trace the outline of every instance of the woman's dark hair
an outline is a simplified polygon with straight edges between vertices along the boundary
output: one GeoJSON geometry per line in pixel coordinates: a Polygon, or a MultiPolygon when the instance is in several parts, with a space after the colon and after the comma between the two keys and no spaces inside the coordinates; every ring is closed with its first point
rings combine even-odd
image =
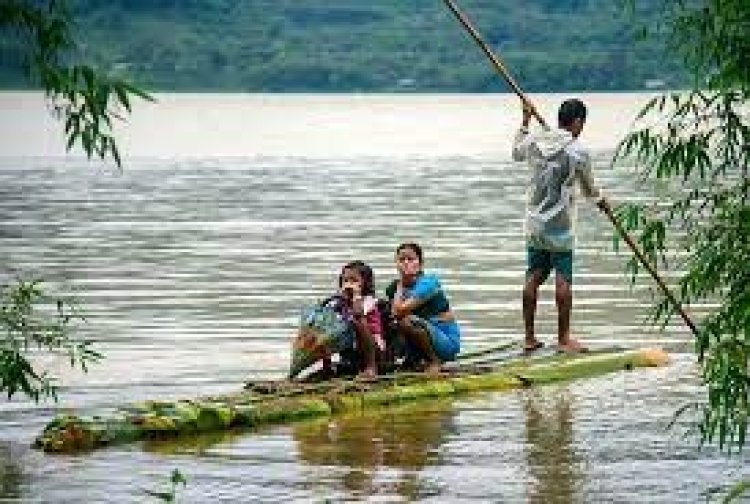
{"type": "Polygon", "coordinates": [[[561,104],[558,113],[558,123],[560,127],[569,127],[575,119],[580,119],[585,122],[587,111],[586,107],[582,101],[574,98],[566,100],[561,104]]]}
{"type": "Polygon", "coordinates": [[[401,243],[396,249],[396,256],[400,252],[405,249],[409,249],[413,250],[416,254],[421,265],[423,262],[423,253],[422,249],[418,244],[414,243],[401,243]]]}
{"type": "Polygon", "coordinates": [[[374,279],[373,271],[371,267],[362,261],[357,260],[347,263],[342,269],[338,279],[338,284],[340,288],[343,283],[343,277],[344,271],[352,269],[358,272],[362,279],[362,295],[368,295],[375,296],[374,279]]]}

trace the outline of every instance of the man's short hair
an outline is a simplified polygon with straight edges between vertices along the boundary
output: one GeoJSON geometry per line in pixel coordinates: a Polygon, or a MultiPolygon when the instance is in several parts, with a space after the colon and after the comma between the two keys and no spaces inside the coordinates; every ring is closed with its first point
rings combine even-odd
{"type": "Polygon", "coordinates": [[[566,100],[561,104],[558,113],[558,120],[559,126],[564,127],[570,126],[575,119],[580,119],[585,122],[587,111],[586,107],[582,101],[574,98],[566,100]]]}

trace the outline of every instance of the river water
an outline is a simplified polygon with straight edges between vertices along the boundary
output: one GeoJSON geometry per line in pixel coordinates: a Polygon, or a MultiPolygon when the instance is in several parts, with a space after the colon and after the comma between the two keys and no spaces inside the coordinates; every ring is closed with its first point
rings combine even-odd
{"type": "MultiPolygon", "coordinates": [[[[687,330],[676,324],[659,333],[643,323],[649,300],[646,281],[632,290],[620,274],[626,254],[615,254],[607,222],[586,204],[580,209],[575,271],[573,331],[591,346],[661,346],[673,352],[669,368],[625,372],[543,389],[487,394],[246,432],[116,447],[81,456],[49,456],[28,448],[31,441],[56,411],[71,408],[89,410],[148,398],[183,397],[237,390],[247,377],[274,378],[284,375],[299,307],[332,291],[340,265],[357,257],[371,262],[380,292],[394,275],[393,250],[401,241],[418,241],[425,249],[427,269],[439,272],[463,327],[465,352],[521,338],[520,293],[525,261],[522,234],[524,168],[510,161],[509,145],[520,115],[514,97],[497,95],[159,95],[157,104],[139,104],[131,123],[118,130],[125,161],[124,170],[64,153],[64,143],[37,93],[0,93],[0,279],[42,277],[50,293],[74,293],[87,317],[79,332],[95,339],[106,358],[85,374],[42,356],[37,362],[61,378],[61,401],[36,405],[20,398],[0,402],[0,502],[149,502],[144,490],[165,490],[170,471],[177,467],[189,481],[178,493],[180,502],[460,501],[523,502],[702,502],[707,490],[748,476],[747,456],[727,456],[709,448],[699,448],[688,418],[666,428],[680,405],[703,398],[687,330]]],[[[636,94],[583,95],[591,114],[582,140],[592,147],[598,178],[614,202],[641,196],[627,167],[610,167],[612,149],[647,96],[636,94]]],[[[543,288],[537,323],[540,336],[552,344],[557,324],[550,284],[543,288]]],[[[551,118],[562,95],[538,96],[539,108],[551,118]]]]}

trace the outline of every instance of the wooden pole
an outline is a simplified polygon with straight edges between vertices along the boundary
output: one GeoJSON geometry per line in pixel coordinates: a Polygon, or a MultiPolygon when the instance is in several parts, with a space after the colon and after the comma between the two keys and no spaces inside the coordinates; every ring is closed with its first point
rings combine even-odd
{"type": "MultiPolygon", "coordinates": [[[[491,61],[493,65],[511,88],[527,106],[531,109],[534,116],[545,129],[550,129],[547,124],[513,78],[503,63],[491,50],[467,18],[457,7],[453,0],[444,0],[445,3],[459,21],[491,61]]],[[[697,337],[698,332],[697,328],[651,264],[639,249],[633,240],[617,220],[612,212],[611,208],[606,200],[602,200],[598,206],[611,222],[620,236],[628,245],[634,254],[644,267],[651,275],[664,294],[680,315],[685,323],[697,337]]]]}
{"type": "Polygon", "coordinates": [[[538,112],[531,102],[511,75],[503,63],[492,51],[468,19],[457,7],[453,0],[444,0],[445,3],[483,51],[495,68],[505,80],[511,88],[528,107],[532,110],[532,114],[545,129],[550,129],[544,118],[538,112]]]}
{"type": "Polygon", "coordinates": [[[604,199],[597,205],[610,221],[620,236],[625,241],[639,261],[650,274],[669,301],[680,315],[687,326],[688,326],[696,337],[698,333],[698,330],[679,302],[658,274],[655,268],[639,249],[633,239],[625,230],[619,221],[617,221],[608,202],[604,199]]]}

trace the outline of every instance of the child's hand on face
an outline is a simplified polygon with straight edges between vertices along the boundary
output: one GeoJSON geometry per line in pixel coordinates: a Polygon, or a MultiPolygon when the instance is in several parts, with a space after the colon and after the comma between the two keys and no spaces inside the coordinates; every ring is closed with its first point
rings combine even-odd
{"type": "Polygon", "coordinates": [[[360,317],[364,316],[364,301],[362,296],[356,296],[352,301],[352,311],[355,317],[360,317]]]}
{"type": "Polygon", "coordinates": [[[361,287],[359,283],[355,282],[345,282],[342,286],[342,291],[347,303],[351,307],[353,315],[359,317],[364,315],[364,309],[363,298],[361,294],[361,287]]]}
{"type": "Polygon", "coordinates": [[[362,292],[363,288],[363,282],[362,275],[358,273],[356,269],[345,269],[340,278],[340,290],[346,304],[351,310],[354,316],[358,318],[364,315],[364,309],[362,292]]]}
{"type": "Polygon", "coordinates": [[[359,284],[352,282],[346,282],[342,285],[341,290],[345,297],[352,299],[352,298],[361,296],[361,288],[359,284]]]}

